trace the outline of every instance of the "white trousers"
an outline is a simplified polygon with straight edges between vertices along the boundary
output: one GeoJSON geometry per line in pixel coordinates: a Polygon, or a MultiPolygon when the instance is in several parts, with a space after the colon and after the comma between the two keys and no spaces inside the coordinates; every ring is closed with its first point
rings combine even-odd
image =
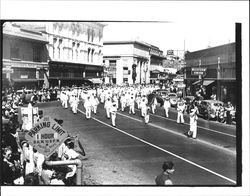
{"type": "Polygon", "coordinates": [[[135,114],[135,109],[134,105],[130,105],[129,108],[129,114],[132,114],[130,113],[135,114]]]}
{"type": "Polygon", "coordinates": [[[115,121],[116,117],[116,113],[111,113],[111,117],[112,125],[115,126],[116,126],[115,121]]]}
{"type": "Polygon", "coordinates": [[[152,109],[152,113],[155,114],[156,105],[154,104],[152,104],[151,109],[152,109]]]}
{"type": "Polygon", "coordinates": [[[147,108],[145,107],[141,107],[141,115],[143,118],[146,114],[146,112],[147,108]]]}
{"type": "Polygon", "coordinates": [[[196,120],[190,123],[190,135],[193,137],[191,138],[196,138],[197,134],[197,121],[196,120]]]}
{"type": "Polygon", "coordinates": [[[110,117],[110,108],[106,108],[106,114],[109,119],[110,117]]]}
{"type": "Polygon", "coordinates": [[[72,107],[72,109],[73,113],[77,113],[77,104],[73,104],[72,107]]]}
{"type": "Polygon", "coordinates": [[[149,121],[149,114],[148,114],[144,116],[144,122],[147,124],[149,121]]]}
{"type": "Polygon", "coordinates": [[[93,109],[94,114],[96,114],[97,110],[97,105],[95,105],[94,104],[93,109]]]}
{"type": "Polygon", "coordinates": [[[169,116],[169,108],[165,108],[165,114],[168,119],[169,116]]]}
{"type": "Polygon", "coordinates": [[[91,107],[87,107],[86,110],[86,117],[87,119],[91,118],[91,107]]]}
{"type": "Polygon", "coordinates": [[[177,115],[177,123],[184,123],[184,119],[183,114],[182,112],[178,112],[177,115]]]}
{"type": "Polygon", "coordinates": [[[63,100],[62,103],[63,108],[68,108],[68,101],[67,100],[63,100]]]}

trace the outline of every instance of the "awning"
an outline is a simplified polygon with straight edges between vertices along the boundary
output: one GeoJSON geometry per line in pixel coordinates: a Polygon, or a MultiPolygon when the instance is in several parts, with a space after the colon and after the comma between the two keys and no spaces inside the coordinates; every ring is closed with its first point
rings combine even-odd
{"type": "Polygon", "coordinates": [[[198,81],[194,82],[193,85],[195,85],[201,82],[199,79],[198,81]]]}
{"type": "Polygon", "coordinates": [[[207,86],[214,82],[214,80],[204,80],[203,85],[206,86],[207,86]]]}
{"type": "Polygon", "coordinates": [[[94,83],[95,84],[100,84],[104,82],[99,78],[93,78],[91,79],[87,79],[90,81],[94,83]]]}

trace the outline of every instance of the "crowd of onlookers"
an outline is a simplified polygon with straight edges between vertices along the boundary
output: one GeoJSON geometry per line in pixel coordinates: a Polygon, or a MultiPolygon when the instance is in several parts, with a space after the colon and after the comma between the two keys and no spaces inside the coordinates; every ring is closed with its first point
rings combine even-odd
{"type": "MultiPolygon", "coordinates": [[[[2,169],[1,178],[1,185],[71,185],[75,185],[76,175],[76,166],[73,165],[69,166],[50,166],[46,164],[46,161],[66,160],[72,160],[78,158],[79,154],[74,149],[75,145],[75,141],[73,137],[69,137],[59,148],[55,153],[48,157],[46,157],[30,145],[28,141],[25,140],[25,132],[28,130],[24,130],[20,118],[18,110],[23,106],[30,106],[37,102],[43,102],[43,95],[45,97],[44,101],[49,101],[57,99],[57,93],[56,89],[46,89],[39,91],[35,91],[28,93],[24,90],[20,95],[15,91],[11,91],[7,94],[2,94],[2,120],[1,143],[1,161],[2,169]]],[[[39,118],[43,118],[43,112],[39,109],[39,118]]],[[[61,120],[53,119],[62,126],[63,121],[61,120]]]]}

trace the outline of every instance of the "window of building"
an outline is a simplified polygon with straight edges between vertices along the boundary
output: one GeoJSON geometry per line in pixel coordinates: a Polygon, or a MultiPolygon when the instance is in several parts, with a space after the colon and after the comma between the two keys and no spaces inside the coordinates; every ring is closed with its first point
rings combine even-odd
{"type": "Polygon", "coordinates": [[[88,28],[87,35],[87,39],[89,43],[90,41],[91,33],[91,29],[88,28]]]}
{"type": "Polygon", "coordinates": [[[127,83],[128,82],[128,78],[123,78],[123,83],[127,83]]]}
{"type": "Polygon", "coordinates": [[[91,42],[95,41],[94,40],[95,33],[94,29],[92,29],[91,38],[91,42]]]}
{"type": "Polygon", "coordinates": [[[90,62],[90,55],[91,49],[89,47],[87,55],[87,62],[90,62]]]}
{"type": "Polygon", "coordinates": [[[42,53],[42,49],[41,46],[35,45],[33,45],[33,61],[36,62],[41,62],[42,53]]]}
{"type": "Polygon", "coordinates": [[[19,59],[20,57],[20,52],[18,47],[14,46],[10,48],[10,56],[11,58],[15,58],[19,59]]]}
{"type": "Polygon", "coordinates": [[[93,64],[94,54],[94,49],[92,49],[91,56],[91,61],[93,64]]]}

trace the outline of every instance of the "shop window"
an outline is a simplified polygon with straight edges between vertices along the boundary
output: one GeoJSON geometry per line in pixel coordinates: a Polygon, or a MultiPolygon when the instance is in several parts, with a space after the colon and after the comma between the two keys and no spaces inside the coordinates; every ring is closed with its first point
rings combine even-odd
{"type": "Polygon", "coordinates": [[[128,82],[128,78],[123,78],[123,83],[127,83],[128,82]]]}
{"type": "Polygon", "coordinates": [[[20,57],[20,51],[18,47],[11,47],[10,52],[10,57],[15,59],[19,59],[20,57]]]}
{"type": "Polygon", "coordinates": [[[33,61],[36,62],[41,62],[42,60],[41,61],[42,54],[42,50],[40,46],[33,46],[33,61]]]}

